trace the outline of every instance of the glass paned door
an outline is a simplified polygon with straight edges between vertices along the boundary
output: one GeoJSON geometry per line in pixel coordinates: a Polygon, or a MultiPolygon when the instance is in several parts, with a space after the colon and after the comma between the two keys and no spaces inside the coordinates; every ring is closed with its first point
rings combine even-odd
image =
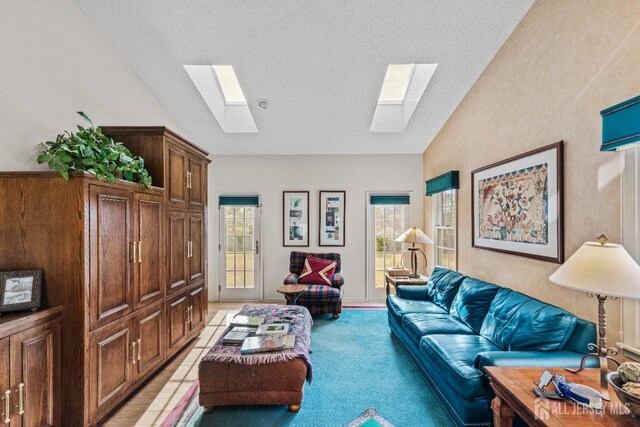
{"type": "Polygon", "coordinates": [[[259,206],[220,206],[221,230],[221,273],[220,300],[226,300],[260,299],[261,285],[260,281],[259,225],[259,206]]]}
{"type": "Polygon", "coordinates": [[[368,211],[367,222],[368,241],[367,245],[368,261],[368,298],[373,300],[386,298],[384,273],[386,269],[401,264],[401,259],[404,252],[403,244],[394,240],[410,227],[411,204],[371,204],[368,211]]]}

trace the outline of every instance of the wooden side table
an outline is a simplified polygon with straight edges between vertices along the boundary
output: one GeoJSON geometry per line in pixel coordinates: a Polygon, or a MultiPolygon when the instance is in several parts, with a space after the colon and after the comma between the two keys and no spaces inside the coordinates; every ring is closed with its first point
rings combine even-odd
{"type": "Polygon", "coordinates": [[[422,275],[418,278],[410,278],[407,276],[392,276],[387,272],[385,272],[386,295],[390,295],[390,287],[391,285],[395,288],[400,285],[423,285],[428,284],[429,278],[428,276],[422,276],[422,275]]]}
{"type": "Polygon", "coordinates": [[[298,284],[294,285],[283,285],[276,291],[283,294],[289,305],[296,305],[298,299],[300,295],[306,291],[308,285],[301,285],[298,284]]]}
{"type": "MultiPolygon", "coordinates": [[[[494,413],[494,427],[512,427],[515,414],[519,415],[529,426],[567,427],[572,426],[588,427],[599,426],[639,426],[638,421],[634,419],[627,409],[619,400],[612,389],[610,389],[610,402],[603,402],[604,407],[603,411],[597,411],[574,403],[568,400],[553,400],[537,397],[532,390],[544,371],[543,368],[495,367],[485,367],[485,371],[489,377],[491,386],[496,396],[491,403],[491,408],[494,413]]],[[[578,374],[571,373],[562,368],[546,368],[553,373],[558,373],[567,377],[568,381],[582,384],[598,389],[600,382],[599,369],[586,369],[578,374]]]]}

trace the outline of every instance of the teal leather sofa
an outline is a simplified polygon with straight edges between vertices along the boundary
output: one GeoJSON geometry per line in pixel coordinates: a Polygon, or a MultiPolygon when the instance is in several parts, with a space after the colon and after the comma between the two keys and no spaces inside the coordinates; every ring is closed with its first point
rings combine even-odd
{"type": "Polygon", "coordinates": [[[447,269],[436,267],[427,286],[399,286],[396,295],[387,296],[388,322],[393,334],[407,350],[428,383],[458,426],[492,425],[490,402],[492,394],[482,367],[490,366],[578,367],[583,354],[588,352],[587,344],[596,340],[595,325],[564,310],[509,289],[469,277],[447,269]]]}

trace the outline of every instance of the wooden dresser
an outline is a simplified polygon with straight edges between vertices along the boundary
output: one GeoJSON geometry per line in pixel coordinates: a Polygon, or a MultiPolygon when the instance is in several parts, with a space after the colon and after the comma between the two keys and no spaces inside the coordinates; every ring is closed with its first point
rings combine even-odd
{"type": "Polygon", "coordinates": [[[28,172],[0,173],[0,270],[39,268],[44,270],[43,297],[47,305],[62,305],[62,391],[62,425],[99,425],[147,379],[172,356],[203,329],[207,311],[206,248],[206,153],[165,129],[172,137],[155,139],[143,157],[152,176],[154,187],[148,189],[141,185],[122,181],[111,184],[84,173],[72,173],[68,182],[53,172],[28,172]],[[183,154],[181,174],[174,173],[178,166],[172,163],[171,151],[183,154]],[[179,185],[185,202],[179,206],[171,199],[179,197],[179,185]]]}
{"type": "Polygon", "coordinates": [[[6,313],[0,316],[0,425],[15,426],[61,426],[60,389],[60,323],[61,307],[43,309],[33,313],[6,313]]]}

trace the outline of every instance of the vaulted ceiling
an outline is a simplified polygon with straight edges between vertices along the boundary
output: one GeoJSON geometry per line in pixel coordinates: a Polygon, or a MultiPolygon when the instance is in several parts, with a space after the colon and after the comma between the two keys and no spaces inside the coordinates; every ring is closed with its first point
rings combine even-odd
{"type": "Polygon", "coordinates": [[[365,154],[422,153],[438,132],[530,7],[533,0],[405,0],[401,1],[267,0],[184,0],[76,0],[77,4],[186,132],[185,136],[215,154],[365,154]],[[369,129],[387,65],[404,63],[439,64],[404,132],[398,133],[371,133],[369,129]],[[183,67],[187,65],[233,65],[259,133],[224,133],[183,67]],[[256,104],[259,99],[269,99],[269,109],[262,109],[256,104]]]}

